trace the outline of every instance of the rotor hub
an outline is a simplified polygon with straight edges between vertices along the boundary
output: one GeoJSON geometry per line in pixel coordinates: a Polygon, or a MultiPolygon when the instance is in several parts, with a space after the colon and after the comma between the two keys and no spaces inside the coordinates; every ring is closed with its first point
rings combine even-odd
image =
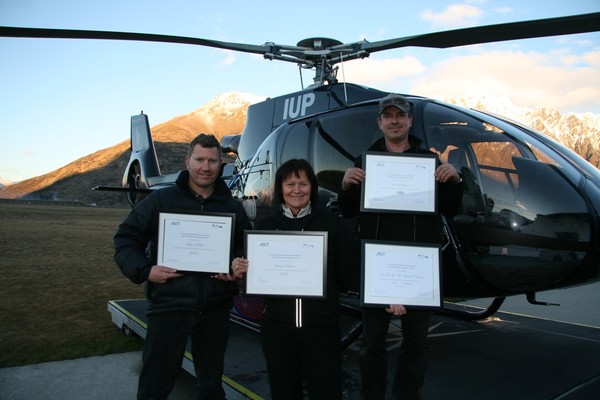
{"type": "Polygon", "coordinates": [[[317,50],[321,50],[333,46],[342,45],[343,43],[337,40],[329,38],[320,38],[316,37],[314,38],[310,38],[304,39],[298,42],[296,46],[303,47],[317,50]]]}

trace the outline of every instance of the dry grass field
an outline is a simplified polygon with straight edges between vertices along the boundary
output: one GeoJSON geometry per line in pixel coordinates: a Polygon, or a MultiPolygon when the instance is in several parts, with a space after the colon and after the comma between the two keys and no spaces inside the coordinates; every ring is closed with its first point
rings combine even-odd
{"type": "Polygon", "coordinates": [[[108,299],[143,298],[143,286],[134,285],[123,276],[113,260],[112,238],[118,225],[130,210],[105,208],[0,203],[0,367],[4,367],[114,353],[141,349],[141,339],[122,335],[112,323],[107,308],[108,299]]]}

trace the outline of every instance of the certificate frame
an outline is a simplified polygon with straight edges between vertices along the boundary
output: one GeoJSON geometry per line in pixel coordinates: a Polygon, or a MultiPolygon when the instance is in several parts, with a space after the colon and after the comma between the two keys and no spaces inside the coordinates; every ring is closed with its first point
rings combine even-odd
{"type": "Polygon", "coordinates": [[[435,171],[437,164],[437,155],[424,153],[397,153],[368,151],[363,153],[362,165],[366,173],[365,181],[361,186],[361,212],[378,212],[432,214],[437,213],[437,183],[435,179],[435,171]]]}
{"type": "Polygon", "coordinates": [[[387,307],[392,304],[401,304],[410,309],[425,309],[438,310],[443,308],[442,276],[441,265],[441,245],[367,240],[362,240],[361,260],[362,264],[361,279],[361,306],[368,307],[387,307]]]}
{"type": "Polygon", "coordinates": [[[170,212],[160,211],[158,217],[157,258],[157,264],[173,268],[183,272],[230,273],[231,251],[233,244],[233,235],[235,223],[235,213],[208,213],[170,212]]]}
{"type": "Polygon", "coordinates": [[[249,262],[249,266],[246,276],[246,294],[253,295],[281,297],[325,298],[327,281],[327,259],[328,231],[304,231],[246,230],[244,234],[245,255],[249,262]]]}

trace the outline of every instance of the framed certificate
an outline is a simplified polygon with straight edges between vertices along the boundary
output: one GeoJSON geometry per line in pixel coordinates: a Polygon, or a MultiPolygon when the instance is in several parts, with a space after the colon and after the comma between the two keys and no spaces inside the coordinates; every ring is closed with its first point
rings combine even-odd
{"type": "Polygon", "coordinates": [[[437,209],[436,193],[437,187],[434,174],[438,157],[434,154],[366,152],[363,156],[363,167],[366,173],[365,181],[362,186],[361,199],[361,211],[427,213],[436,213],[437,209]]]}
{"type": "Polygon", "coordinates": [[[207,272],[212,273],[228,273],[230,269],[230,254],[232,246],[235,214],[218,214],[214,213],[194,214],[160,212],[159,217],[157,248],[157,264],[174,268],[180,271],[207,272]]]}
{"type": "Polygon", "coordinates": [[[410,308],[426,308],[437,309],[442,308],[443,300],[441,286],[441,247],[436,245],[421,245],[362,240],[362,279],[361,306],[388,306],[392,304],[401,304],[410,308]]]}
{"type": "Polygon", "coordinates": [[[323,298],[326,294],[327,248],[328,232],[297,231],[245,231],[245,251],[249,264],[246,279],[246,294],[252,294],[270,296],[281,296],[323,298]]]}

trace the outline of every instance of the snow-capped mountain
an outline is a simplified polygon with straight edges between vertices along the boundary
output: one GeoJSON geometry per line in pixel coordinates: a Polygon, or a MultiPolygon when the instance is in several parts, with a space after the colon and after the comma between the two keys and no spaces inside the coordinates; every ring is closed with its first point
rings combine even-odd
{"type": "Polygon", "coordinates": [[[152,127],[152,133],[155,141],[172,142],[188,142],[197,134],[201,132],[212,133],[219,139],[228,134],[241,134],[245,125],[247,114],[247,110],[250,105],[266,99],[260,96],[238,92],[227,92],[219,95],[199,108],[187,114],[176,116],[170,120],[152,127]]]}
{"type": "Polygon", "coordinates": [[[235,117],[240,109],[246,110],[249,105],[265,100],[265,97],[247,93],[233,92],[227,92],[219,95],[200,108],[193,112],[192,113],[195,117],[203,121],[207,124],[211,124],[214,120],[216,116],[222,117],[226,116],[235,117]]]}
{"type": "Polygon", "coordinates": [[[570,113],[562,114],[555,110],[545,107],[540,107],[533,109],[524,108],[515,105],[507,98],[491,98],[483,96],[479,97],[447,98],[447,102],[465,107],[497,114],[504,116],[531,127],[538,131],[547,135],[574,151],[598,168],[600,164],[600,115],[589,113],[570,113]]]}
{"type": "Polygon", "coordinates": [[[0,177],[0,189],[10,185],[14,183],[15,182],[9,181],[11,180],[5,179],[0,177]]]}

